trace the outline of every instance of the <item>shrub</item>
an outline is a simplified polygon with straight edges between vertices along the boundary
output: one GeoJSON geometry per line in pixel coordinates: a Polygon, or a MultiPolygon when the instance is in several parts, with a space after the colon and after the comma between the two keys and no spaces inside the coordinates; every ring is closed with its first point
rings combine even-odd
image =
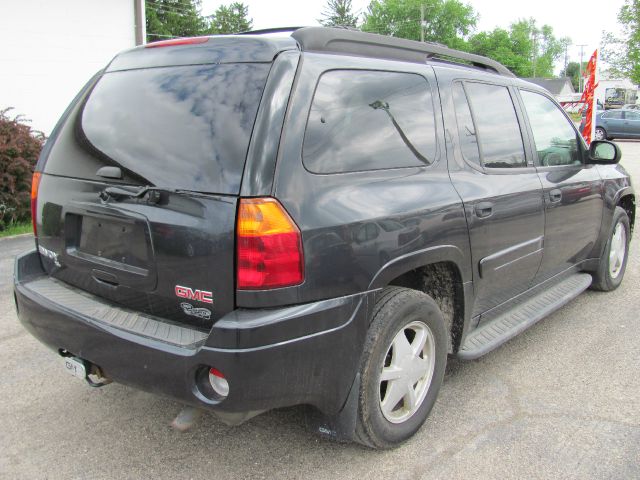
{"type": "Polygon", "coordinates": [[[14,224],[30,220],[30,195],[32,176],[36,163],[44,142],[44,135],[31,129],[20,116],[12,118],[8,115],[10,109],[0,110],[0,232],[14,224]]]}

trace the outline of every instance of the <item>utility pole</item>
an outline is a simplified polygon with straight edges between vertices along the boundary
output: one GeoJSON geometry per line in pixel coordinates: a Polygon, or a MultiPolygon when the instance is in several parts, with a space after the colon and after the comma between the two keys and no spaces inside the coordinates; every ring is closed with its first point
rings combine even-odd
{"type": "Polygon", "coordinates": [[[538,31],[534,29],[533,36],[533,50],[532,69],[533,71],[531,76],[535,78],[536,74],[537,52],[537,43],[538,31]]]}
{"type": "Polygon", "coordinates": [[[568,59],[568,46],[571,44],[567,42],[565,45],[564,67],[564,77],[567,77],[568,59]]]}
{"type": "Polygon", "coordinates": [[[575,45],[579,47],[580,47],[580,61],[579,70],[580,74],[579,79],[579,93],[583,92],[584,85],[583,72],[583,48],[588,45],[584,44],[578,44],[580,45],[575,45]]]}
{"type": "Polygon", "coordinates": [[[420,23],[420,32],[421,42],[424,42],[424,6],[422,3],[420,6],[420,12],[421,16],[420,23]]]}
{"type": "Polygon", "coordinates": [[[134,3],[135,34],[135,42],[136,46],[146,44],[146,27],[145,8],[145,4],[144,0],[135,0],[134,3]]]}

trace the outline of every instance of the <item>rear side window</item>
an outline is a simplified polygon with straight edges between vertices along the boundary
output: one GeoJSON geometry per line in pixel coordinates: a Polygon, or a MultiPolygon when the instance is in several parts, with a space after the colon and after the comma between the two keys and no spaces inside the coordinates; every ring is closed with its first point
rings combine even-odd
{"type": "Polygon", "coordinates": [[[457,123],[459,136],[460,147],[463,155],[466,160],[477,165],[480,165],[480,155],[478,147],[478,139],[475,127],[463,85],[460,83],[455,83],[452,90],[457,123]]]}
{"type": "Polygon", "coordinates": [[[496,85],[469,82],[464,84],[475,119],[483,166],[489,168],[503,168],[526,167],[526,162],[522,137],[519,124],[511,97],[507,87],[496,85]]]}
{"type": "Polygon", "coordinates": [[[86,150],[94,155],[85,155],[86,161],[70,163],[65,155],[56,155],[49,158],[46,167],[48,173],[95,179],[96,159],[108,164],[119,165],[151,185],[206,192],[236,194],[239,189],[250,138],[270,64],[227,64],[151,68],[106,73],[98,82],[89,96],[79,116],[79,137],[86,150]]]}
{"type": "Polygon", "coordinates": [[[630,120],[636,121],[640,121],[640,113],[628,111],[626,111],[625,114],[625,119],[630,120]]]}
{"type": "Polygon", "coordinates": [[[315,173],[337,173],[429,165],[435,160],[436,150],[435,117],[430,87],[425,78],[418,74],[390,72],[354,70],[334,70],[325,73],[320,77],[312,103],[305,133],[303,148],[303,161],[306,168],[315,173]]]}

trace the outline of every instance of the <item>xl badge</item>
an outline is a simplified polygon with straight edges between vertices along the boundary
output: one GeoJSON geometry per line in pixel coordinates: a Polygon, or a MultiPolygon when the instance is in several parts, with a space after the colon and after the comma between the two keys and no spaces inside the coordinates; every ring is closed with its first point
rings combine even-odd
{"type": "Polygon", "coordinates": [[[211,315],[211,311],[205,308],[201,308],[193,307],[190,303],[183,302],[180,304],[185,314],[207,320],[209,320],[211,315]]]}
{"type": "Polygon", "coordinates": [[[175,288],[175,293],[179,298],[183,298],[189,300],[193,300],[209,304],[213,304],[212,293],[211,291],[198,290],[194,290],[188,287],[176,285],[175,288]]]}

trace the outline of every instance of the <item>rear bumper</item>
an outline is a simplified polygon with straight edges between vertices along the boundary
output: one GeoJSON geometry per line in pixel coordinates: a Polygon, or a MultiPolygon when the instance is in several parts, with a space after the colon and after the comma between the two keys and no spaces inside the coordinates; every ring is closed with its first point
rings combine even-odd
{"type": "Polygon", "coordinates": [[[14,289],[19,319],[27,330],[43,343],[57,352],[63,349],[100,367],[106,376],[118,382],[174,398],[192,405],[209,408],[222,414],[241,414],[300,404],[311,404],[330,416],[339,412],[347,397],[356,374],[367,326],[367,309],[371,292],[287,308],[262,310],[237,310],[217,321],[210,332],[199,342],[186,346],[139,334],[107,323],[84,312],[74,311],[58,299],[47,298],[29,286],[47,279],[41,267],[38,254],[34,251],[16,258],[14,289]],[[197,380],[198,372],[211,366],[223,372],[231,386],[229,396],[222,401],[207,398],[197,380]]]}

